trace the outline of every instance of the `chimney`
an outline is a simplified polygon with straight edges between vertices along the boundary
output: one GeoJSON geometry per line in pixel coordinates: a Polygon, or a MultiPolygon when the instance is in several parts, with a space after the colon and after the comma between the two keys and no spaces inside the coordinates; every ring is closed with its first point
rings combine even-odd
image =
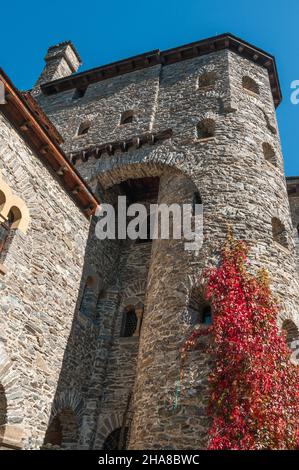
{"type": "Polygon", "coordinates": [[[73,45],[71,41],[66,41],[50,47],[45,58],[46,64],[37,82],[36,83],[35,87],[44,83],[68,76],[77,71],[82,62],[78,53],[73,45]]]}

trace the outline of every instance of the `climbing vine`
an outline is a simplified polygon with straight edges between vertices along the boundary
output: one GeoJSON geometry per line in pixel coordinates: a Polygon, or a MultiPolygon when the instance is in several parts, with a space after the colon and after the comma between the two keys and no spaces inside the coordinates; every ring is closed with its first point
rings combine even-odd
{"type": "Polygon", "coordinates": [[[207,329],[196,329],[186,341],[182,349],[182,360],[186,356],[187,351],[195,347],[200,335],[210,333],[212,337],[210,351],[212,358],[212,368],[210,376],[210,397],[208,412],[211,418],[211,427],[209,433],[209,449],[296,449],[299,445],[299,367],[290,363],[291,352],[287,345],[284,333],[279,332],[276,322],[278,311],[277,303],[271,292],[267,273],[261,270],[256,277],[248,272],[248,246],[244,241],[236,241],[230,234],[223,249],[219,266],[207,272],[205,298],[211,303],[213,314],[213,325],[207,329]]]}

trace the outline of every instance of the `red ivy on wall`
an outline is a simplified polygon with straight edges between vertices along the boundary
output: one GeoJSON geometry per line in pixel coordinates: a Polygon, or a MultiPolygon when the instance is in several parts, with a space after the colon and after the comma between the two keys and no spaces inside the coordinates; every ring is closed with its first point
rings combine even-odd
{"type": "MultiPolygon", "coordinates": [[[[271,293],[266,272],[262,271],[256,277],[248,272],[248,248],[245,242],[235,240],[230,235],[222,253],[221,261],[218,267],[211,270],[207,273],[206,299],[211,303],[213,314],[213,325],[208,329],[212,335],[211,352],[213,363],[210,379],[210,401],[208,411],[212,422],[210,431],[209,449],[294,449],[299,447],[299,367],[290,363],[291,352],[286,343],[284,334],[280,334],[276,322],[278,307],[271,293]]],[[[199,329],[194,331],[183,347],[183,356],[189,348],[196,344],[199,335],[208,333],[199,329]]]]}

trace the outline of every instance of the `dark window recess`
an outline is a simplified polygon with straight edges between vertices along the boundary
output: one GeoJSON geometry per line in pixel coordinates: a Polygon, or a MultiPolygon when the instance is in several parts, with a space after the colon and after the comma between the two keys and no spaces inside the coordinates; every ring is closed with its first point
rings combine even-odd
{"type": "Polygon", "coordinates": [[[133,122],[134,114],[132,110],[129,110],[122,113],[121,118],[120,124],[128,124],[133,122]]]}
{"type": "Polygon", "coordinates": [[[82,135],[86,135],[88,132],[90,127],[90,123],[88,122],[84,122],[80,124],[78,131],[78,136],[82,135]]]}
{"type": "Polygon", "coordinates": [[[207,325],[211,325],[212,323],[212,313],[211,306],[208,305],[204,307],[201,314],[201,323],[207,325]]]}
{"type": "Polygon", "coordinates": [[[294,342],[299,340],[299,331],[295,323],[291,320],[288,319],[283,322],[282,328],[285,332],[286,334],[286,342],[289,348],[292,348],[292,346],[294,342]]]}
{"type": "Polygon", "coordinates": [[[244,76],[243,78],[242,76],[242,84],[243,88],[252,92],[258,95],[260,93],[258,84],[252,78],[248,76],[244,76]]]}
{"type": "Polygon", "coordinates": [[[134,334],[136,330],[138,321],[137,318],[134,308],[131,308],[125,312],[124,317],[123,337],[132,337],[134,334]]]}
{"type": "Polygon", "coordinates": [[[85,93],[86,93],[87,87],[82,87],[84,88],[77,88],[74,93],[72,98],[73,100],[80,99],[80,98],[84,97],[85,93]]]}
{"type": "Polygon", "coordinates": [[[118,428],[111,432],[108,436],[104,442],[102,449],[103,450],[125,450],[126,448],[128,433],[128,429],[129,428],[125,427],[122,433],[122,428],[118,428]]]}
{"type": "Polygon", "coordinates": [[[215,134],[215,121],[212,119],[208,118],[201,121],[197,124],[197,135],[199,139],[204,139],[213,137],[215,134]]]}

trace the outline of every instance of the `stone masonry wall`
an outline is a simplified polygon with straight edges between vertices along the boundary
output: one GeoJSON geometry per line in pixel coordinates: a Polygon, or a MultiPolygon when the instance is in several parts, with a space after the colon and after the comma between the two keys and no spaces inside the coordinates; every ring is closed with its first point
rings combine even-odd
{"type": "Polygon", "coordinates": [[[0,280],[0,382],[5,391],[8,409],[5,436],[16,441],[25,448],[38,448],[42,443],[50,417],[52,404],[58,382],[67,343],[70,332],[79,291],[89,227],[89,223],[76,205],[43,164],[29,149],[6,119],[0,113],[0,168],[3,178],[10,186],[13,192],[24,200],[30,212],[30,227],[25,235],[17,231],[4,263],[7,272],[0,280]]]}
{"type": "Polygon", "coordinates": [[[287,178],[287,185],[289,196],[289,200],[293,225],[294,239],[295,241],[297,261],[297,269],[299,274],[299,178],[293,177],[289,177],[291,178],[287,178]]]}
{"type": "MultiPolygon", "coordinates": [[[[137,370],[132,403],[133,417],[129,448],[200,448],[206,445],[206,424],[205,405],[207,396],[206,377],[208,370],[208,358],[201,354],[186,364],[186,374],[193,377],[174,411],[168,407],[176,393],[179,370],[179,348],[191,327],[184,320],[191,292],[198,283],[203,269],[217,262],[220,247],[225,238],[228,225],[232,225],[237,238],[247,239],[252,248],[251,254],[252,270],[265,266],[270,272],[273,290],[281,301],[280,325],[285,318],[291,318],[298,326],[298,280],[295,264],[295,248],[274,106],[266,69],[229,51],[225,50],[166,66],[158,66],[106,80],[89,86],[84,97],[79,102],[72,99],[74,90],[39,98],[40,103],[66,140],[65,149],[69,152],[118,139],[138,136],[141,132],[173,129],[173,137],[165,142],[132,149],[112,155],[104,154],[98,159],[92,157],[86,162],[78,161],[77,167],[85,179],[103,195],[113,186],[130,178],[160,176],[159,202],[191,202],[194,191],[198,189],[203,199],[204,211],[204,245],[198,254],[185,252],[181,241],[154,241],[152,250],[145,299],[145,308],[138,354],[137,370]],[[196,125],[203,119],[215,120],[215,136],[205,139],[198,139],[196,125]],[[288,242],[286,248],[273,240],[272,217],[278,218],[284,226],[288,242]],[[198,89],[198,77],[206,71],[216,72],[216,83],[207,89],[198,89]],[[119,125],[121,111],[136,108],[136,120],[126,125],[119,125]],[[242,80],[247,75],[259,85],[259,95],[243,88],[242,80]],[[92,125],[86,136],[74,138],[80,123],[88,119],[92,125]],[[263,144],[271,145],[276,165],[265,159],[263,144]],[[191,369],[195,359],[202,364],[199,376],[191,369]]],[[[119,369],[113,365],[124,362],[126,357],[137,352],[133,343],[131,352],[123,351],[116,339],[111,349],[102,349],[101,341],[96,347],[95,357],[101,358],[104,354],[109,367],[95,378],[90,396],[90,408],[86,408],[84,423],[88,423],[89,410],[99,417],[94,445],[97,449],[109,432],[120,425],[128,391],[119,382],[119,369]],[[97,406],[92,396],[98,385],[105,397],[97,406]],[[114,413],[117,400],[118,412],[114,413]]],[[[115,295],[120,295],[121,283],[130,281],[125,271],[115,271],[115,295]]],[[[117,322],[120,305],[116,300],[110,318],[110,331],[117,322]]],[[[68,360],[77,363],[79,357],[73,356],[68,360]]],[[[99,258],[95,250],[95,264],[99,258]]]]}

